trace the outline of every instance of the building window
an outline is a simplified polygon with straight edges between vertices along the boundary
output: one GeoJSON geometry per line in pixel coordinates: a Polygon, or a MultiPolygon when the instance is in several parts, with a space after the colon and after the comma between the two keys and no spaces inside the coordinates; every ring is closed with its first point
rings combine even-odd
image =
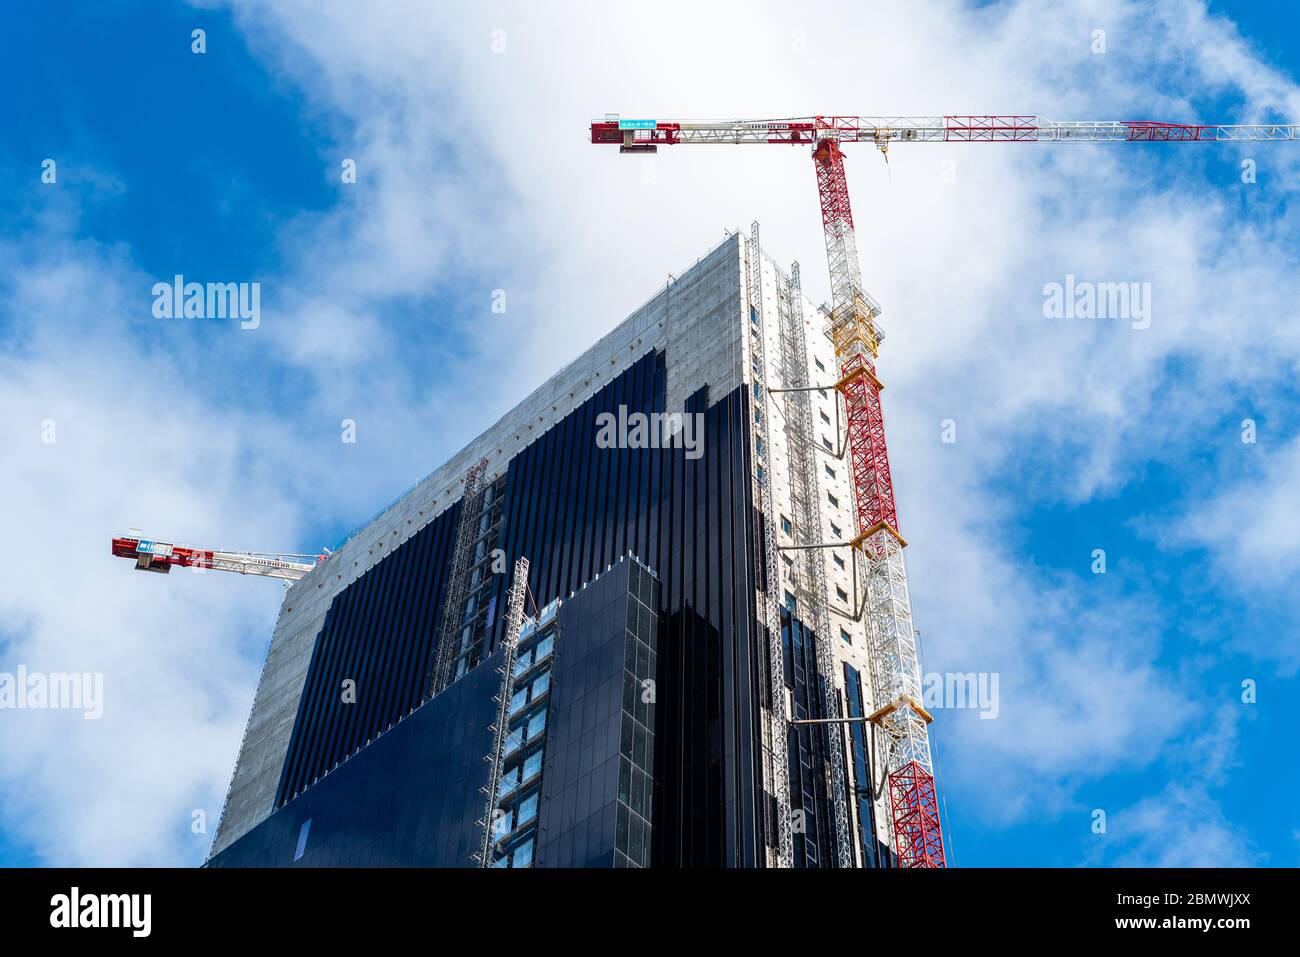
{"type": "Polygon", "coordinates": [[[835,508],[839,508],[839,503],[837,498],[833,494],[827,493],[827,498],[831,506],[835,508]]]}
{"type": "Polygon", "coordinates": [[[833,448],[832,444],[829,439],[823,436],[822,439],[822,443],[826,450],[833,452],[833,448]]]}
{"type": "Polygon", "coordinates": [[[301,826],[293,859],[296,862],[304,856],[311,824],[310,818],[303,822],[301,826]]]}
{"type": "Polygon", "coordinates": [[[825,367],[820,360],[814,358],[814,363],[816,368],[820,371],[825,371],[825,367]]]}
{"type": "Polygon", "coordinates": [[[510,714],[513,715],[519,711],[528,701],[528,695],[527,688],[521,688],[513,694],[510,703],[510,714]]]}
{"type": "Polygon", "coordinates": [[[515,814],[516,821],[515,826],[521,827],[535,819],[537,815],[539,793],[535,791],[521,800],[515,814]]]}
{"type": "Polygon", "coordinates": [[[786,591],[784,593],[784,606],[793,614],[796,610],[796,599],[790,592],[786,591]]]}
{"type": "Polygon", "coordinates": [[[847,602],[849,596],[842,588],[836,587],[836,595],[838,599],[842,602],[847,602]]]}
{"type": "Polygon", "coordinates": [[[840,569],[845,569],[845,563],[843,558],[836,554],[832,556],[835,563],[840,569]]]}
{"type": "Polygon", "coordinates": [[[827,477],[834,479],[838,476],[835,471],[830,465],[825,465],[824,467],[827,477]]]}
{"type": "Polygon", "coordinates": [[[851,644],[852,642],[852,637],[845,629],[841,627],[840,632],[840,636],[842,640],[851,644]]]}
{"type": "Polygon", "coordinates": [[[533,859],[533,854],[534,838],[530,835],[527,839],[513,850],[511,865],[514,868],[530,867],[533,859]]]}
{"type": "Polygon", "coordinates": [[[829,524],[833,537],[837,540],[842,539],[842,530],[833,522],[829,524]]]}
{"type": "Polygon", "coordinates": [[[819,410],[819,415],[823,422],[829,425],[831,421],[829,417],[824,410],[819,410]]]}
{"type": "Polygon", "coordinates": [[[789,519],[785,515],[780,515],[780,523],[781,531],[787,535],[792,535],[792,525],[789,519]]]}
{"type": "Polygon", "coordinates": [[[522,769],[522,780],[527,781],[541,771],[544,754],[544,750],[540,748],[528,755],[523,764],[522,769]]]}

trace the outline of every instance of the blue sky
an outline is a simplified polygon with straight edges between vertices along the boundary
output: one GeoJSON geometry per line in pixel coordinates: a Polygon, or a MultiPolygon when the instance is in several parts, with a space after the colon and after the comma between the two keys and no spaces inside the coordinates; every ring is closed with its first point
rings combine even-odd
{"type": "MultiPolygon", "coordinates": [[[[585,144],[584,122],[606,111],[681,116],[1023,112],[1061,119],[1300,120],[1300,14],[1260,3],[1163,4],[916,3],[862,15],[850,5],[797,14],[783,4],[701,14],[688,41],[632,12],[542,17],[524,5],[489,5],[448,25],[417,5],[208,5],[121,2],[101,5],[28,4],[7,12],[0,79],[13,94],[0,142],[0,382],[15,537],[33,554],[0,589],[0,669],[104,670],[112,707],[99,724],[64,714],[0,713],[0,863],[197,863],[211,835],[191,832],[195,809],[215,820],[281,594],[273,582],[131,576],[107,556],[106,538],[125,526],[219,546],[310,551],[335,542],[434,467],[731,229],[759,218],[769,253],[801,262],[809,294],[826,295],[815,195],[806,155],[741,149],[627,162],[585,144]],[[262,328],[152,320],[150,285],[180,272],[193,279],[263,283],[262,328]],[[881,49],[874,69],[830,78],[813,66],[837,23],[881,49]],[[641,35],[654,56],[621,56],[611,38],[641,35]],[[53,448],[33,439],[47,417],[60,428],[53,448]],[[759,78],[739,66],[757,50],[769,66],[759,78]],[[342,159],[357,159],[358,183],[339,183],[342,159]],[[338,441],[343,418],[358,422],[356,446],[338,441]],[[489,311],[493,289],[509,294],[506,316],[489,311]],[[58,162],[57,184],[39,182],[44,158],[58,162]],[[1108,32],[1104,56],[1087,49],[1095,28],[1108,32]],[[190,52],[192,29],[207,30],[207,53],[190,52]]],[[[865,148],[849,158],[867,284],[886,306],[886,412],[927,671],[999,671],[1004,703],[997,721],[951,711],[936,723],[955,860],[961,865],[1298,864],[1300,779],[1291,716],[1297,702],[1300,437],[1296,416],[1299,144],[1257,146],[896,149],[889,178],[865,148]],[[1053,325],[1041,317],[1042,285],[1070,274],[1102,281],[1151,281],[1157,310],[1150,330],[1053,325]],[[958,420],[957,445],[939,443],[939,422],[958,420]],[[1241,681],[1258,681],[1258,704],[1240,703],[1241,681]],[[1107,574],[1091,574],[1092,549],[1107,550],[1107,574]],[[1242,419],[1258,422],[1258,443],[1240,442],[1242,419]],[[1242,158],[1258,162],[1258,182],[1241,182],[1242,158]],[[1107,811],[1107,835],[1089,829],[1096,808],[1107,811]]]]}

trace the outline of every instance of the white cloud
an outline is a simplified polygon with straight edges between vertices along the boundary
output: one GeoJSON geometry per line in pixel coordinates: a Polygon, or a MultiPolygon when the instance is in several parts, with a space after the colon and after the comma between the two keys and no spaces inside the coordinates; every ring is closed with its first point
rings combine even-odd
{"type": "MultiPolygon", "coordinates": [[[[590,146],[584,124],[609,109],[631,116],[787,116],[819,111],[938,114],[1034,110],[1056,119],[1196,119],[1205,94],[1243,101],[1241,121],[1295,109],[1296,84],[1258,60],[1229,23],[1185,3],[1001,3],[973,11],[944,3],[860,6],[721,4],[639,8],[509,5],[464,10],[452,26],[420,4],[234,4],[238,21],[322,110],[344,116],[375,179],[351,211],[357,242],[322,225],[325,248],[357,249],[366,268],[395,269],[404,290],[434,289],[464,267],[466,283],[506,287],[513,306],[504,322],[476,302],[443,327],[464,334],[465,353],[448,373],[479,402],[459,406],[484,425],[716,240],[722,229],[761,220],[767,247],[783,260],[803,256],[805,289],[826,294],[811,164],[804,149],[665,149],[652,159],[590,146]],[[417,225],[456,209],[455,244],[471,253],[462,260],[410,257],[426,240],[417,225]],[[1089,49],[1094,28],[1107,30],[1107,54],[1089,49]]],[[[896,147],[887,168],[869,146],[853,150],[849,170],[867,285],[885,303],[889,338],[881,365],[918,617],[926,634],[929,670],[1001,670],[1011,719],[954,724],[948,754],[979,813],[1006,818],[1022,811],[1010,792],[1067,802],[1076,780],[1152,761],[1161,744],[1185,728],[1192,689],[1157,666],[1166,613],[1154,590],[1119,595],[1037,569],[1017,548],[1026,509],[1116,494],[1153,459],[1188,455],[1238,377],[1270,385],[1289,376],[1300,334],[1288,318],[1296,296],[1294,218],[1278,227],[1240,215],[1239,147],[1167,147],[1212,152],[1216,165],[1154,163],[1159,147],[896,147]],[[1095,281],[1150,282],[1155,310],[1149,330],[1042,319],[1042,286],[1069,273],[1095,281]],[[953,415],[963,435],[957,448],[938,446],[938,421],[953,415]],[[1004,472],[1035,494],[1029,502],[1006,499],[997,477],[1004,472]],[[993,796],[976,786],[991,761],[1004,783],[993,796]],[[942,181],[945,161],[954,163],[956,182],[942,181]]],[[[1253,149],[1277,201],[1297,160],[1277,145],[1253,149]]],[[[342,280],[370,297],[383,287],[346,274],[342,280]]]]}
{"type": "Polygon", "coordinates": [[[201,860],[214,827],[280,592],[274,583],[210,574],[136,575],[129,563],[109,557],[109,539],[129,525],[149,523],[148,533],[221,547],[266,548],[294,540],[296,521],[273,476],[290,456],[281,430],[205,403],[167,353],[133,346],[136,323],[149,320],[150,281],[116,253],[54,233],[38,233],[20,250],[14,243],[1,246],[10,287],[1,307],[20,334],[0,358],[0,440],[6,452],[0,483],[12,553],[0,584],[0,671],[85,672],[103,674],[103,717],[88,721],[75,711],[0,711],[0,784],[10,840],[31,844],[42,863],[77,865],[191,863],[201,860]],[[191,833],[191,812],[206,812],[208,834],[191,833]]]}
{"type": "Polygon", "coordinates": [[[1098,835],[1099,843],[1090,849],[1090,863],[1124,867],[1229,867],[1256,866],[1267,862],[1267,855],[1255,846],[1248,831],[1227,819],[1213,793],[1230,781],[1230,772],[1238,766],[1237,744],[1243,705],[1226,703],[1199,717],[1199,730],[1170,757],[1171,776],[1164,788],[1108,815],[1106,834],[1098,835]]]}
{"type": "MultiPolygon", "coordinates": [[[[1300,112],[1296,84],[1259,61],[1230,25],[1193,5],[1002,3],[971,11],[948,3],[782,5],[480,6],[447,20],[425,4],[234,3],[240,28],[270,71],[308,94],[312,133],[328,132],[321,173],[333,182],[344,156],[358,160],[358,180],[329,212],[301,216],[282,236],[287,271],[273,280],[283,310],[258,339],[315,381],[296,413],[235,414],[185,390],[185,368],[160,345],[128,349],[112,323],[78,344],[53,317],[134,310],[130,264],[100,250],[62,247],[29,270],[9,306],[20,319],[1,383],[17,466],[6,475],[21,534],[43,556],[0,585],[5,620],[21,623],[5,651],[34,657],[105,656],[109,695],[132,703],[109,735],[58,728],[76,757],[66,766],[50,761],[51,736],[5,737],[10,793],[23,798],[42,851],[57,861],[183,859],[189,835],[167,841],[177,809],[223,788],[278,592],[241,582],[157,580],[95,558],[69,577],[44,570],[69,547],[99,557],[111,523],[140,515],[223,545],[271,547],[296,540],[297,502],[355,516],[419,476],[616,322],[729,228],[760,219],[769,250],[785,261],[802,256],[805,288],[826,294],[811,164],[804,150],[666,149],[651,161],[588,145],[584,123],[607,109],[645,116],[775,116],[822,111],[937,114],[1031,109],[1053,118],[1197,118],[1203,92],[1242,100],[1242,119],[1300,112]],[[340,418],[356,418],[367,449],[324,476],[291,478],[296,438],[334,429],[340,418]],[[57,463],[25,431],[50,413],[61,421],[57,463]],[[160,644],[150,627],[197,621],[185,644],[160,644]],[[507,290],[509,313],[489,313],[489,291],[507,290]],[[1088,51],[1093,29],[1107,30],[1108,54],[1088,51]],[[427,314],[427,332],[389,318],[427,314]],[[118,812],[131,824],[104,832],[118,812]],[[55,824],[86,821],[50,838],[55,824]]],[[[1037,568],[1018,548],[1027,508],[1116,494],[1151,458],[1186,456],[1242,379],[1268,389],[1295,373],[1296,221],[1266,222],[1298,164],[1282,145],[1250,150],[1262,168],[1255,194],[1235,180],[1241,148],[1205,146],[1222,164],[1155,166],[1152,148],[897,147],[887,169],[869,146],[853,150],[849,170],[867,285],[885,303],[888,340],[881,365],[916,607],[932,670],[1000,670],[1004,716],[945,728],[950,784],[976,813],[1010,820],[1032,799],[1067,805],[1079,780],[1143,762],[1187,725],[1191,690],[1157,666],[1165,612],[1157,595],[1138,590],[1119,595],[1037,568]],[[1157,311],[1148,331],[1043,320],[1041,287],[1070,273],[1103,281],[1151,281],[1157,311]],[[958,418],[959,445],[938,445],[938,421],[958,418]],[[1034,491],[1030,502],[1006,498],[1000,474],[1034,491]]]]}
{"type": "Polygon", "coordinates": [[[1106,865],[1122,867],[1234,867],[1253,866],[1262,863],[1260,852],[1254,847],[1246,830],[1229,822],[1218,805],[1202,786],[1170,783],[1164,790],[1108,818],[1105,859],[1106,865]]]}

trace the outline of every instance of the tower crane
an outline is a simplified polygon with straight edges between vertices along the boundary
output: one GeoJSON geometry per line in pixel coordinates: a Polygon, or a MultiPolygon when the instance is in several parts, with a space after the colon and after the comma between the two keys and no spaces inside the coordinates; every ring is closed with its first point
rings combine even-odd
{"type": "Polygon", "coordinates": [[[224,571],[294,581],[299,580],[329,556],[328,550],[317,555],[216,550],[167,543],[143,538],[139,530],[133,529],[123,536],[112,540],[112,554],[117,557],[132,559],[136,562],[135,569],[166,574],[175,566],[224,571]]]}
{"type": "Polygon", "coordinates": [[[945,856],[927,727],[932,719],[922,706],[921,681],[903,554],[906,542],[900,532],[886,443],[876,364],[882,334],[877,322],[881,310],[863,286],[841,144],[871,142],[885,154],[894,143],[975,143],[979,142],[1106,143],[1290,141],[1300,138],[1300,126],[1276,124],[1233,125],[1130,121],[1054,121],[1031,115],[863,116],[827,115],[779,119],[689,120],[626,119],[610,113],[590,126],[591,143],[618,146],[620,153],[655,153],[659,147],[692,144],[760,144],[810,147],[814,163],[830,274],[831,307],[824,329],[833,344],[840,367],[835,389],[844,397],[857,533],[848,544],[862,553],[866,567],[865,613],[867,618],[874,710],[869,719],[884,742],[882,754],[888,789],[891,839],[900,867],[944,867],[945,856]]]}

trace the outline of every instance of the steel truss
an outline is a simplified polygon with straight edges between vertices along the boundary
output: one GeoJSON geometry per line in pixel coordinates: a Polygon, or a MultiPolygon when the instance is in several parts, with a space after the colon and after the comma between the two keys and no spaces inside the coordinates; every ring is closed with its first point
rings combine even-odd
{"type": "Polygon", "coordinates": [[[599,144],[616,144],[627,152],[652,152],[659,146],[686,144],[764,144],[810,146],[825,140],[872,143],[885,148],[894,143],[997,142],[1195,142],[1284,141],[1300,139],[1300,124],[1191,124],[1148,121],[1056,121],[1033,115],[973,115],[872,117],[823,115],[788,119],[647,121],[651,125],[628,128],[613,118],[591,123],[591,142],[599,144]]]}
{"type": "Polygon", "coordinates": [[[476,857],[480,867],[490,867],[492,860],[493,824],[499,798],[498,794],[506,739],[509,732],[509,709],[514,673],[515,655],[522,624],[529,569],[529,560],[521,556],[516,562],[507,602],[505,629],[502,644],[504,651],[502,662],[497,670],[501,675],[501,685],[495,698],[498,708],[495,723],[488,728],[493,734],[494,744],[486,759],[490,766],[489,779],[484,790],[487,796],[487,811],[481,823],[483,830],[482,844],[476,857]]]}
{"type": "Polygon", "coordinates": [[[487,459],[483,459],[468,469],[465,479],[452,562],[444,602],[442,622],[433,671],[429,684],[429,695],[434,696],[454,681],[454,665],[461,649],[464,625],[467,583],[484,497],[481,481],[488,464],[487,459]]]}
{"type": "Polygon", "coordinates": [[[854,542],[866,559],[865,610],[867,615],[875,725],[884,739],[884,762],[889,781],[891,838],[901,867],[944,867],[944,856],[927,729],[930,717],[921,706],[920,675],[902,551],[906,544],[899,531],[880,400],[881,384],[874,365],[882,337],[875,323],[881,309],[863,289],[842,153],[835,138],[821,140],[813,151],[831,280],[832,308],[825,330],[839,359],[841,378],[836,387],[844,397],[853,480],[852,486],[857,532],[854,542]]]}

